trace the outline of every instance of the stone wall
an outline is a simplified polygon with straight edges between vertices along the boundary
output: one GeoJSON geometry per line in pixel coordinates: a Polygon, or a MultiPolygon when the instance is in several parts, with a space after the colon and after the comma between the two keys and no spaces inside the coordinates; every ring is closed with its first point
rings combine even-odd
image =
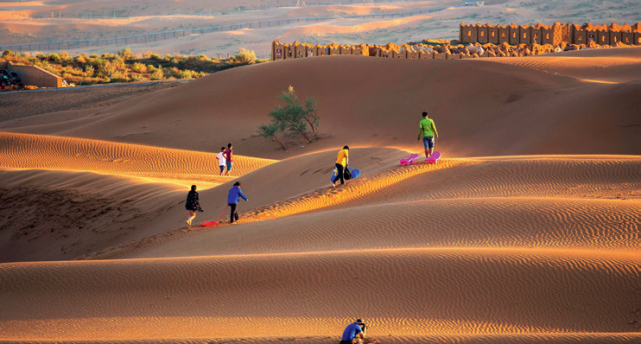
{"type": "Polygon", "coordinates": [[[499,25],[495,26],[488,23],[483,25],[479,24],[474,25],[460,24],[460,30],[459,41],[465,44],[472,43],[487,44],[485,43],[501,44],[505,42],[511,45],[526,44],[546,44],[559,45],[563,44],[588,45],[592,42],[601,45],[616,45],[621,43],[628,45],[641,45],[641,23],[631,26],[626,24],[622,25],[615,24],[595,26],[590,23],[583,25],[574,24],[570,25],[558,23],[548,26],[540,23],[534,26],[511,24],[507,26],[499,25]],[[491,33],[496,32],[496,39],[491,33]]]}

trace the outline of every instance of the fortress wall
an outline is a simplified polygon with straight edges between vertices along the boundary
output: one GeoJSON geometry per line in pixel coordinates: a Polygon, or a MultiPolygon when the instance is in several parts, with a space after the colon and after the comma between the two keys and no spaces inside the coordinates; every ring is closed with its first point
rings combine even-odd
{"type": "MultiPolygon", "coordinates": [[[[441,45],[413,45],[405,44],[401,46],[391,43],[384,45],[371,45],[361,44],[352,46],[333,43],[325,45],[312,45],[304,43],[295,42],[291,45],[274,40],[272,44],[272,61],[295,58],[336,55],[349,55],[379,57],[385,58],[454,60],[471,58],[488,57],[515,57],[544,54],[562,50],[569,44],[585,46],[591,44],[591,39],[596,44],[603,46],[615,46],[619,43],[630,45],[641,45],[641,22],[632,26],[625,24],[620,26],[616,24],[595,26],[589,23],[582,26],[574,24],[570,25],[556,23],[551,26],[539,24],[532,26],[518,26],[513,23],[508,26],[487,24],[483,25],[460,25],[460,39],[458,47],[445,43],[441,45]],[[478,45],[483,44],[483,54],[470,53],[465,45],[478,45]]],[[[10,69],[1,64],[0,68],[10,69]]]]}
{"type": "Polygon", "coordinates": [[[509,31],[509,27],[508,27],[501,25],[498,27],[499,39],[499,44],[508,43],[509,45],[509,37],[510,33],[509,31]]]}
{"type": "Polygon", "coordinates": [[[631,45],[641,45],[641,41],[637,38],[636,34],[641,32],[641,22],[631,26],[626,24],[622,25],[617,24],[594,26],[589,23],[582,26],[577,24],[568,25],[557,22],[550,26],[539,24],[532,26],[525,25],[519,26],[513,23],[506,27],[501,25],[494,26],[490,24],[479,24],[473,25],[461,24],[459,38],[460,44],[472,44],[476,43],[483,44],[490,43],[498,45],[505,43],[510,45],[527,44],[555,45],[562,46],[569,44],[590,44],[590,37],[596,44],[613,46],[619,43],[631,45]]]}
{"type": "Polygon", "coordinates": [[[489,25],[491,26],[488,26],[488,42],[494,44],[499,44],[499,31],[498,27],[489,25]]]}
{"type": "Polygon", "coordinates": [[[529,26],[525,25],[526,26],[519,26],[519,44],[528,44],[528,45],[532,43],[531,38],[531,30],[529,26]]]}
{"type": "Polygon", "coordinates": [[[483,44],[489,43],[488,32],[488,26],[486,25],[482,25],[478,24],[477,27],[477,31],[478,43],[483,44]]]}
{"type": "Polygon", "coordinates": [[[520,42],[519,36],[520,32],[519,27],[513,23],[509,25],[509,35],[508,44],[513,45],[518,45],[520,42]]]}

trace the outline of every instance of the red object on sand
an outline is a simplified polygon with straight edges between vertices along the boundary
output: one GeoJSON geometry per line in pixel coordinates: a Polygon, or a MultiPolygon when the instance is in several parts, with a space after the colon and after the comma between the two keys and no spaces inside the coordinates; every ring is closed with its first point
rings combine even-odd
{"type": "Polygon", "coordinates": [[[200,226],[203,227],[209,227],[214,226],[218,224],[218,222],[229,206],[229,204],[220,214],[216,219],[215,221],[205,222],[201,223],[200,226]]]}

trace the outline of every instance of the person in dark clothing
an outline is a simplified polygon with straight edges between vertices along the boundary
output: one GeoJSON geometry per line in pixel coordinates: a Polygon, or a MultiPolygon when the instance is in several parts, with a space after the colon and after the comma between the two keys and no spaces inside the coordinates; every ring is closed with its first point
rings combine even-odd
{"type": "Polygon", "coordinates": [[[366,327],[365,323],[361,319],[357,319],[355,322],[347,326],[344,331],[342,337],[340,344],[351,344],[356,342],[361,344],[365,335],[366,327]]]}
{"type": "Polygon", "coordinates": [[[241,184],[240,182],[236,182],[233,187],[229,190],[228,197],[228,204],[231,209],[230,218],[230,224],[236,224],[234,220],[238,221],[239,217],[236,211],[237,205],[241,196],[246,202],[249,199],[245,196],[240,188],[241,184]]]}
{"type": "Polygon", "coordinates": [[[188,212],[189,217],[186,221],[189,227],[191,227],[191,222],[196,216],[197,211],[203,212],[199,203],[199,197],[196,191],[197,188],[195,184],[191,186],[191,191],[188,193],[186,202],[185,207],[188,212]]]}

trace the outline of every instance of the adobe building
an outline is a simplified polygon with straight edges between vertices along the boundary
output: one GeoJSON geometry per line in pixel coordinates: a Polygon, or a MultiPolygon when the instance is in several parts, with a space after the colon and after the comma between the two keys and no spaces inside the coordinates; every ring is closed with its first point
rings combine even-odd
{"type": "Polygon", "coordinates": [[[340,55],[352,55],[352,47],[349,45],[341,45],[340,48],[340,55]]]}

